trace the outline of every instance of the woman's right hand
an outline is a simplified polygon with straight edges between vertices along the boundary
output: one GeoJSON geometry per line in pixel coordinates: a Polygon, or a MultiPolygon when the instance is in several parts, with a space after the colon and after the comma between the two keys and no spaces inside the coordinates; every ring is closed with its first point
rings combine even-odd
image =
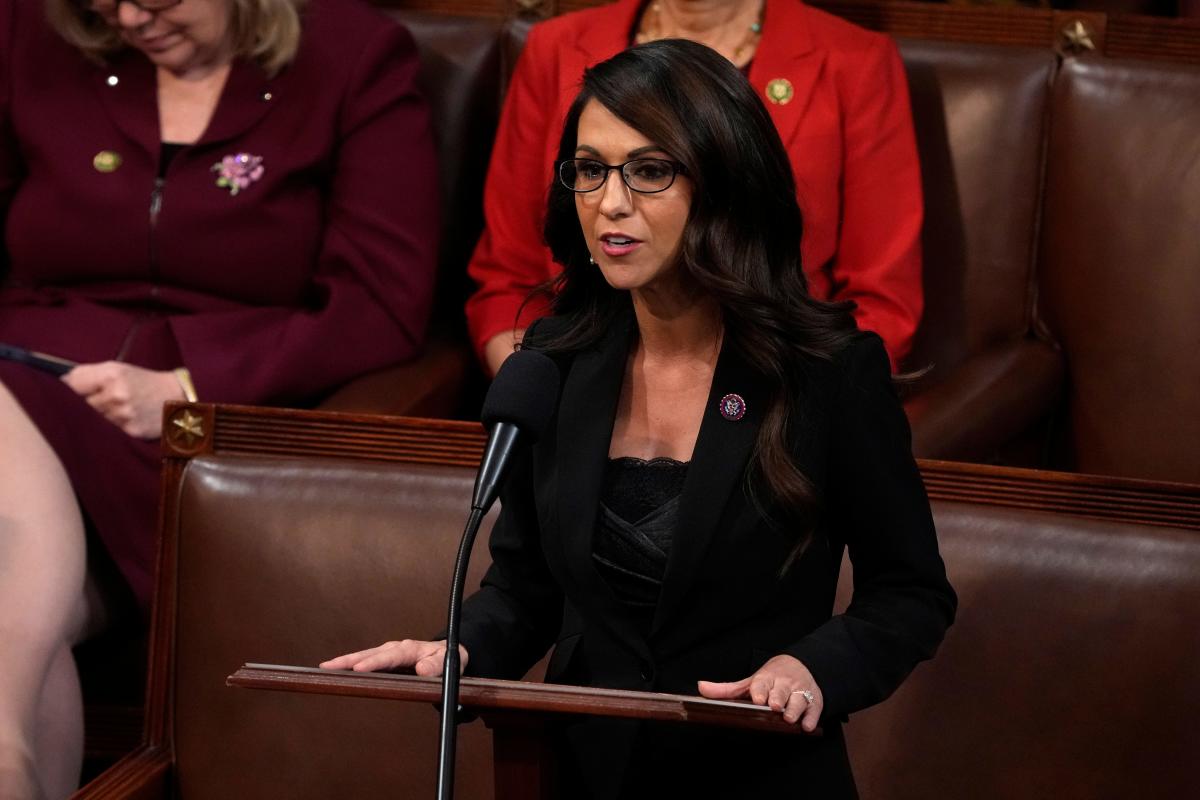
{"type": "Polygon", "coordinates": [[[160,436],[162,428],[162,408],[165,401],[186,399],[183,390],[173,371],[155,371],[120,362],[106,362],[78,365],[62,376],[62,380],[98,412],[129,435],[140,439],[152,439],[160,436]]]}
{"type": "MultiPolygon", "coordinates": [[[[412,668],[418,676],[441,676],[446,652],[446,640],[426,641],[406,639],[402,641],[390,641],[376,647],[336,657],[321,663],[319,668],[350,670],[361,672],[384,671],[412,668]]],[[[468,654],[466,648],[459,644],[460,668],[464,670],[468,662],[468,654]]]]}

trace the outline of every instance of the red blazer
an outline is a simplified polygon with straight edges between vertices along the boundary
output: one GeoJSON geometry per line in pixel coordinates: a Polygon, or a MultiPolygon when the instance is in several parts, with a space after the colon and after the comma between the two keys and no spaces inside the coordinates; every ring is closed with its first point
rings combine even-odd
{"type": "MultiPolygon", "coordinates": [[[[768,84],[781,78],[791,83],[792,97],[785,103],[766,102],[792,160],[804,221],[803,258],[812,294],[818,298],[856,301],[859,326],[880,334],[894,363],[907,352],[923,306],[919,237],[922,220],[921,184],[905,74],[893,41],[792,0],[767,0],[762,39],[749,70],[750,81],[766,100],[768,84]]],[[[641,0],[622,0],[612,5],[564,15],[533,27],[512,79],[491,160],[485,194],[486,228],[468,268],[479,287],[466,306],[472,338],[480,350],[489,338],[515,326],[518,310],[530,290],[559,273],[542,241],[541,228],[546,194],[566,112],[576,94],[583,70],[626,48],[641,0]]],[[[530,303],[520,322],[521,327],[546,311],[545,303],[530,303]]]]}
{"type": "Polygon", "coordinates": [[[357,0],[311,0],[303,13],[302,43],[295,61],[272,78],[251,61],[236,61],[209,127],[198,142],[181,150],[157,185],[160,145],[154,68],[139,52],[124,52],[106,66],[89,61],[47,27],[41,0],[0,0],[0,218],[5,225],[0,264],[0,338],[80,361],[99,361],[142,349],[136,339],[162,327],[142,325],[147,318],[165,319],[202,400],[247,403],[284,402],[314,398],[358,374],[405,359],[419,350],[430,309],[438,225],[435,157],[426,105],[416,90],[417,52],[409,33],[357,0]],[[235,195],[218,185],[213,165],[239,152],[262,158],[263,175],[235,195]]]}

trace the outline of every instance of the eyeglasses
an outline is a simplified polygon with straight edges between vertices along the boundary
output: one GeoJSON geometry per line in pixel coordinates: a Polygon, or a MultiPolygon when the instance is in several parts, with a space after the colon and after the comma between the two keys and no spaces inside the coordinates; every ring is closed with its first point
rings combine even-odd
{"type": "Polygon", "coordinates": [[[677,175],[686,171],[684,165],[670,160],[653,158],[633,159],[618,165],[609,165],[593,159],[568,159],[560,162],[558,170],[559,180],[565,188],[577,193],[593,192],[603,186],[612,170],[618,171],[627,187],[636,192],[648,194],[665,191],[673,184],[677,175]]]}
{"type": "Polygon", "coordinates": [[[161,12],[181,4],[184,0],[82,0],[83,7],[99,14],[114,13],[122,2],[129,2],[139,9],[151,13],[161,12]]]}

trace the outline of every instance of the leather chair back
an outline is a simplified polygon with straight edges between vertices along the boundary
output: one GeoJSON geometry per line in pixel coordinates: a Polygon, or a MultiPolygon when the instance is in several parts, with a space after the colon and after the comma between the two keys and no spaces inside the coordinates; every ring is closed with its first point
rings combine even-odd
{"type": "Polygon", "coordinates": [[[906,368],[934,367],[924,383],[936,383],[969,356],[991,346],[1027,335],[1031,322],[1035,243],[1050,85],[1056,71],[1056,58],[1048,50],[900,39],[901,54],[907,70],[921,164],[926,209],[922,237],[926,307],[906,368]]]}
{"type": "Polygon", "coordinates": [[[403,23],[415,37],[421,61],[420,84],[431,109],[441,179],[442,233],[436,319],[459,321],[470,286],[464,270],[483,226],[482,207],[483,184],[498,121],[502,90],[502,70],[501,21],[495,18],[454,16],[407,10],[388,9],[384,12],[403,23]]]}
{"type": "MultiPolygon", "coordinates": [[[[1195,664],[1200,642],[1195,610],[1200,607],[1200,536],[1197,531],[1080,519],[1055,513],[991,507],[967,502],[934,502],[941,551],[959,598],[959,616],[934,660],[920,666],[895,695],[881,705],[852,716],[845,732],[861,796],[881,800],[1055,798],[1170,798],[1192,796],[1196,789],[1195,765],[1200,759],[1200,738],[1195,735],[1200,699],[1195,664]]],[[[842,604],[849,598],[849,570],[839,585],[842,604]]]]}
{"type": "Polygon", "coordinates": [[[1114,60],[1067,60],[1056,83],[1047,172],[1042,254],[1042,301],[1046,316],[1068,355],[1070,447],[1074,468],[1084,472],[1200,483],[1200,162],[1200,68],[1114,60]]]}
{"type": "MultiPolygon", "coordinates": [[[[188,464],[179,489],[176,643],[174,663],[174,796],[186,800],[237,798],[434,797],[436,784],[438,717],[432,706],[242,690],[225,687],[225,678],[245,661],[316,666],[321,660],[393,639],[430,637],[443,627],[454,556],[470,502],[474,471],[463,468],[227,456],[195,458],[188,464]]],[[[456,796],[489,800],[492,796],[491,739],[481,722],[460,727],[456,796]]],[[[468,587],[476,587],[488,561],[486,543],[491,516],[477,541],[468,587]]]]}

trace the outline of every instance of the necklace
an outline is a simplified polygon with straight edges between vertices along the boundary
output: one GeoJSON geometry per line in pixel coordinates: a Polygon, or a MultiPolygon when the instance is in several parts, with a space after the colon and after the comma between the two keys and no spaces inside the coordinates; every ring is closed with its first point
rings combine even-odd
{"type": "MultiPolygon", "coordinates": [[[[748,25],[740,41],[733,50],[730,61],[740,68],[750,59],[742,56],[752,56],[762,32],[765,7],[765,0],[760,0],[758,11],[754,22],[748,25]]],[[[648,13],[643,14],[639,29],[635,36],[636,43],[640,44],[665,38],[663,19],[663,3],[659,0],[654,0],[648,8],[648,13]]]]}

